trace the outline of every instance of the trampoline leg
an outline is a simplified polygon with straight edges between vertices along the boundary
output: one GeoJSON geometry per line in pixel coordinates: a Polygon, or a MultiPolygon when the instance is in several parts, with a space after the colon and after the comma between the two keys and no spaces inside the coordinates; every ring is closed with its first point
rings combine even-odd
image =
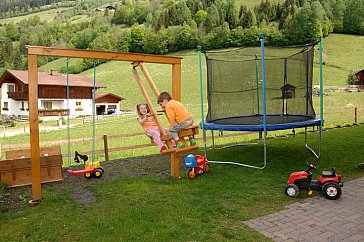
{"type": "Polygon", "coordinates": [[[214,134],[214,131],[212,130],[211,129],[212,141],[212,149],[215,149],[214,134]]]}
{"type": "Polygon", "coordinates": [[[307,127],[305,127],[305,147],[317,158],[315,159],[320,159],[321,147],[322,131],[322,127],[320,124],[319,129],[319,133],[318,148],[318,152],[316,153],[312,148],[308,146],[307,141],[307,127]]]}
{"type": "Polygon", "coordinates": [[[227,164],[236,165],[250,168],[259,169],[264,169],[266,166],[266,156],[267,152],[266,147],[266,132],[264,132],[264,161],[263,166],[255,166],[242,163],[233,162],[227,161],[215,161],[209,160],[208,162],[212,163],[227,164]]]}

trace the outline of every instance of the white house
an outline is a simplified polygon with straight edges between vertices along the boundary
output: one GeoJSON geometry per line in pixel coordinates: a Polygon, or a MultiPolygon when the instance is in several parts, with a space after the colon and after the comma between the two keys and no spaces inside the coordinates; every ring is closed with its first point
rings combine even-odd
{"type": "MultiPolygon", "coordinates": [[[[67,83],[65,74],[61,74],[56,71],[51,71],[50,73],[42,72],[38,72],[38,100],[39,116],[52,116],[67,115],[67,108],[69,108],[71,117],[82,115],[92,115],[92,101],[94,86],[94,81],[91,79],[85,76],[77,74],[69,74],[68,82],[69,92],[69,98],[67,98],[67,83]]],[[[6,70],[0,78],[1,92],[1,114],[6,115],[20,115],[29,116],[28,105],[28,101],[29,97],[28,92],[28,71],[18,70],[6,70]]],[[[96,89],[105,88],[105,86],[96,83],[95,87],[96,89]]],[[[119,111],[119,102],[116,106],[119,111]]]]}

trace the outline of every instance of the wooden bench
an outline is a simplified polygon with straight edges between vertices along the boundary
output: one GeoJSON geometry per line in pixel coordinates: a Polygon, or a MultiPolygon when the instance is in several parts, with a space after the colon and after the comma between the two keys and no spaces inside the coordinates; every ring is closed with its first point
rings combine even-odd
{"type": "MultiPolygon", "coordinates": [[[[29,185],[32,183],[31,178],[31,168],[30,149],[24,150],[15,150],[6,152],[6,160],[0,160],[0,181],[6,184],[10,187],[29,185]]],[[[61,150],[59,146],[53,147],[45,147],[40,149],[41,157],[40,155],[41,169],[41,183],[60,181],[63,179],[62,170],[62,166],[63,162],[62,157],[61,150]]]]}

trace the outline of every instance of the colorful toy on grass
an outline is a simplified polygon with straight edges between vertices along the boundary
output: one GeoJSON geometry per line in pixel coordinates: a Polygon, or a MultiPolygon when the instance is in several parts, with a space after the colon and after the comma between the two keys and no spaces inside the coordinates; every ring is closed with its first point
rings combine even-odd
{"type": "Polygon", "coordinates": [[[99,178],[103,175],[104,171],[104,169],[100,166],[100,162],[99,161],[93,162],[88,161],[88,156],[86,155],[79,154],[76,150],[74,160],[76,163],[80,163],[80,158],[84,163],[84,169],[78,170],[74,170],[68,169],[67,172],[72,175],[81,175],[83,174],[85,178],[90,178],[94,177],[95,178],[99,178]]]}
{"type": "Polygon", "coordinates": [[[290,197],[294,197],[298,196],[300,190],[309,190],[308,194],[311,195],[313,190],[322,192],[325,198],[330,200],[334,200],[338,199],[341,195],[342,191],[341,190],[342,185],[343,187],[343,182],[340,181],[342,176],[335,171],[335,167],[330,171],[323,171],[320,177],[316,180],[312,180],[312,175],[311,170],[317,168],[312,164],[307,162],[308,169],[304,171],[294,172],[290,175],[285,191],[286,195],[290,197]]]}
{"type": "Polygon", "coordinates": [[[208,173],[210,170],[210,166],[206,157],[205,156],[189,154],[186,158],[185,161],[185,166],[188,170],[187,171],[187,177],[190,179],[194,179],[199,174],[208,173]]]}

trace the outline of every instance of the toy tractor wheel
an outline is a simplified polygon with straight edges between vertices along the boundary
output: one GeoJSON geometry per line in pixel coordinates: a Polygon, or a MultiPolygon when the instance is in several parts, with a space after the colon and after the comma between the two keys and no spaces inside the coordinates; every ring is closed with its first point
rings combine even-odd
{"type": "Polygon", "coordinates": [[[203,167],[203,169],[204,173],[208,173],[210,170],[210,165],[207,163],[205,163],[203,167]]]}
{"type": "Polygon", "coordinates": [[[103,170],[102,170],[99,168],[97,168],[94,172],[93,174],[95,178],[100,178],[103,174],[103,170]]]}
{"type": "Polygon", "coordinates": [[[85,172],[84,177],[89,179],[90,177],[91,179],[92,175],[91,173],[86,173],[85,172]]]}
{"type": "Polygon", "coordinates": [[[293,198],[298,196],[299,192],[299,188],[294,184],[288,184],[286,187],[285,191],[286,195],[293,198]]]}
{"type": "Polygon", "coordinates": [[[324,184],[322,188],[322,192],[325,197],[326,198],[330,200],[334,200],[338,199],[341,195],[341,188],[339,184],[333,182],[329,182],[325,184],[324,184]]]}
{"type": "Polygon", "coordinates": [[[194,168],[193,170],[192,168],[188,170],[187,173],[187,177],[188,179],[192,179],[196,178],[197,175],[195,171],[194,172],[194,168]]]}

